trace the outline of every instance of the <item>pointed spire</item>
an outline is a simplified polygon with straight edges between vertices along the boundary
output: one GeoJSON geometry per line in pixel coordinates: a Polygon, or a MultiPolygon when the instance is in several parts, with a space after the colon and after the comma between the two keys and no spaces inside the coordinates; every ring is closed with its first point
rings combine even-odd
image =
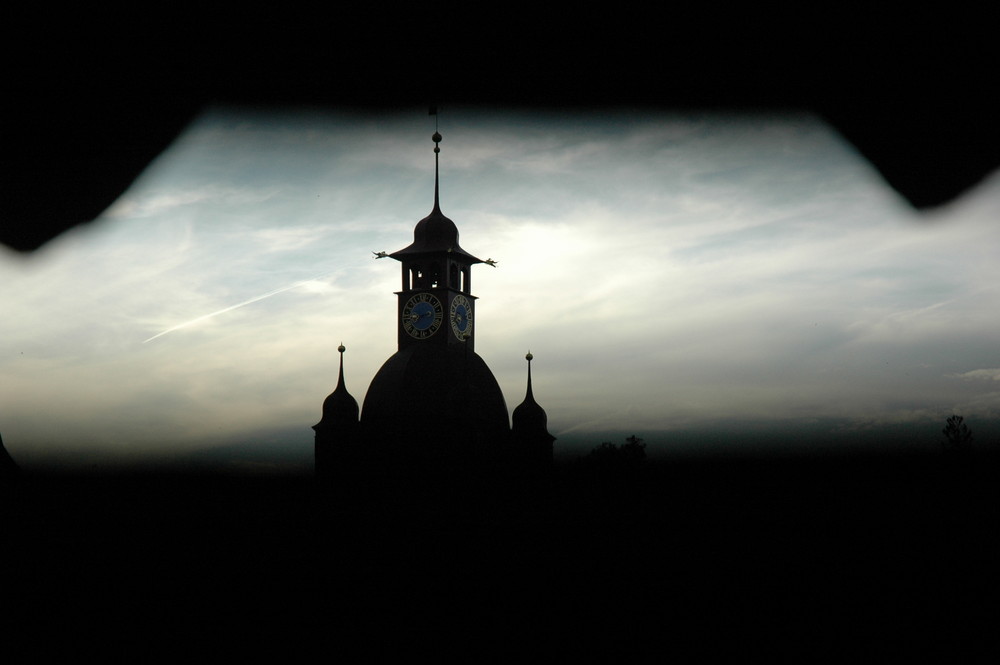
{"type": "Polygon", "coordinates": [[[529,350],[525,357],[528,363],[527,388],[525,402],[529,401],[534,402],[532,390],[531,369],[531,363],[533,356],[529,350]]]}
{"type": "Polygon", "coordinates": [[[434,198],[434,206],[432,214],[435,212],[441,214],[439,202],[439,155],[440,151],[439,144],[442,138],[439,132],[435,131],[432,138],[435,144],[434,150],[435,156],[435,175],[434,198]]]}

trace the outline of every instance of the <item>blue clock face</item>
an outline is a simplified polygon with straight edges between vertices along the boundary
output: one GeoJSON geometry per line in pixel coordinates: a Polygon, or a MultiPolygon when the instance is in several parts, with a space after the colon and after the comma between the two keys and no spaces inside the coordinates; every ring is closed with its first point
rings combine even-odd
{"type": "Polygon", "coordinates": [[[435,333],[441,325],[443,317],[443,307],[440,301],[433,295],[426,293],[421,293],[415,295],[408,300],[403,308],[401,323],[405,331],[411,336],[418,339],[429,337],[435,333]]]}
{"type": "Polygon", "coordinates": [[[461,295],[457,295],[452,301],[450,312],[450,320],[452,329],[456,337],[463,339],[472,334],[472,309],[471,304],[468,299],[461,295]]]}

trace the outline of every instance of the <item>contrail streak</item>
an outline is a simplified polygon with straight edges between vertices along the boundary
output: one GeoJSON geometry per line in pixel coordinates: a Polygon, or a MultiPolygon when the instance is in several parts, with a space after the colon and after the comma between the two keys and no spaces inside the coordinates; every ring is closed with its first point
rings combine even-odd
{"type": "Polygon", "coordinates": [[[209,314],[204,315],[169,328],[141,342],[144,344],[166,334],[189,326],[213,317],[262,300],[302,285],[330,274],[335,271],[331,270],[277,289],[214,312],[209,314]]]}

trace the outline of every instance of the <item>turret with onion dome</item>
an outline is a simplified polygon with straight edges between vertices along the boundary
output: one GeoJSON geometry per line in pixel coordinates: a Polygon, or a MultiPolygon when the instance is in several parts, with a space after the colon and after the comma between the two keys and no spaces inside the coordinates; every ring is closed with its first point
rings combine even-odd
{"type": "Polygon", "coordinates": [[[533,356],[529,350],[525,357],[528,363],[527,385],[525,398],[514,410],[512,416],[512,438],[515,447],[520,449],[520,454],[530,466],[541,466],[546,468],[552,465],[553,443],[556,439],[547,430],[547,415],[543,408],[535,401],[532,388],[531,363],[533,356]]]}
{"type": "Polygon", "coordinates": [[[359,406],[354,397],[347,391],[344,378],[344,353],[346,349],[342,343],[338,348],[340,356],[338,381],[335,390],[324,400],[321,421],[313,426],[315,433],[315,454],[316,476],[328,476],[340,460],[351,455],[351,450],[358,444],[359,414],[359,406]]]}

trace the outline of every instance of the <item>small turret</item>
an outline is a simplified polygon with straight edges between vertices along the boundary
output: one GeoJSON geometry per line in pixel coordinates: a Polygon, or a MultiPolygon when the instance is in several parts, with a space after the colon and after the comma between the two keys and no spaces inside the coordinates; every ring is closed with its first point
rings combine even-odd
{"type": "Polygon", "coordinates": [[[528,362],[527,388],[524,401],[514,409],[512,416],[512,437],[515,448],[519,450],[525,463],[539,470],[551,469],[554,437],[547,430],[547,416],[543,408],[535,401],[532,390],[531,363],[533,356],[529,351],[525,357],[528,362]]]}
{"type": "Polygon", "coordinates": [[[346,349],[342,344],[337,348],[340,355],[338,383],[334,391],[325,400],[323,406],[323,416],[320,422],[313,429],[342,424],[346,422],[358,422],[359,406],[354,397],[350,395],[345,386],[343,356],[346,349]]]}
{"type": "Polygon", "coordinates": [[[343,355],[346,350],[342,343],[338,348],[340,356],[338,383],[334,391],[324,400],[321,421],[312,427],[315,431],[315,466],[317,476],[328,476],[337,462],[353,455],[357,443],[359,426],[359,405],[346,389],[344,377],[344,364],[343,355]]]}

